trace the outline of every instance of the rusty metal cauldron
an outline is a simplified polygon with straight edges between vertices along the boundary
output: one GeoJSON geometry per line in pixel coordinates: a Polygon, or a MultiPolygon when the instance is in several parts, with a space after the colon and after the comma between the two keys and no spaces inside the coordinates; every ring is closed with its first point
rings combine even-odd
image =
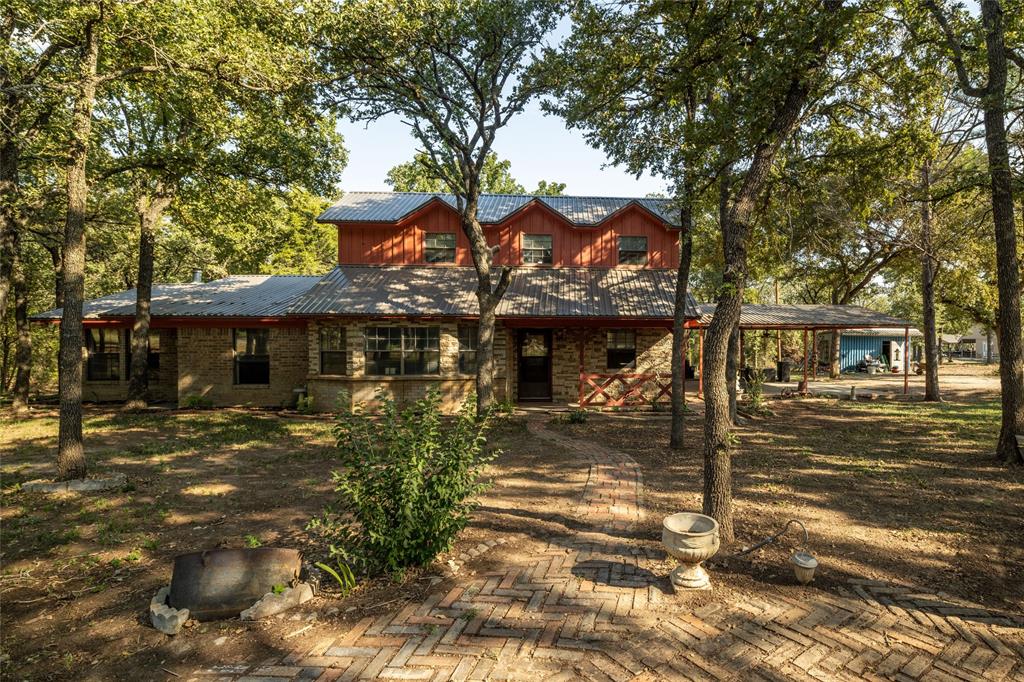
{"type": "Polygon", "coordinates": [[[188,608],[193,618],[200,620],[210,620],[236,616],[278,585],[290,585],[300,577],[301,559],[299,550],[267,547],[248,549],[216,549],[179,555],[175,557],[168,604],[177,609],[188,608]]]}

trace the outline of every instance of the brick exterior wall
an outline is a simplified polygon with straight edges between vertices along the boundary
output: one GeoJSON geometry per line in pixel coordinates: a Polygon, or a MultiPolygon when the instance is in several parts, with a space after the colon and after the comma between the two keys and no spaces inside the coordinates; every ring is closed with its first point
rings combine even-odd
{"type": "MultiPolygon", "coordinates": [[[[584,369],[590,373],[612,373],[623,372],[634,373],[671,372],[671,331],[663,328],[636,329],[636,369],[612,369],[607,367],[607,329],[567,329],[555,330],[552,335],[552,385],[553,401],[557,403],[574,403],[578,402],[579,382],[579,352],[581,337],[584,344],[584,369]]],[[[622,386],[616,382],[616,392],[622,386]]]]}
{"type": "MultiPolygon", "coordinates": [[[[412,402],[424,396],[430,387],[437,386],[441,392],[443,408],[446,412],[454,412],[475,389],[475,378],[473,374],[460,374],[458,370],[458,324],[453,322],[433,323],[402,323],[391,321],[314,321],[310,323],[307,338],[307,392],[313,399],[313,408],[318,411],[330,411],[336,408],[339,400],[347,400],[348,404],[358,403],[371,410],[377,402],[378,393],[382,391],[401,404],[412,402]],[[366,375],[364,329],[371,326],[439,326],[439,374],[435,376],[382,376],[366,375]],[[320,359],[319,336],[321,326],[343,326],[346,337],[346,376],[325,376],[320,374],[320,359]]],[[[495,391],[497,400],[504,400],[507,392],[507,335],[505,329],[498,326],[495,339],[495,391]]]]}
{"type": "Polygon", "coordinates": [[[188,397],[194,395],[206,397],[216,405],[240,405],[274,407],[294,404],[295,396],[294,389],[305,386],[308,365],[307,330],[305,326],[269,327],[270,383],[266,385],[234,385],[234,361],[232,327],[183,327],[178,330],[178,371],[177,392],[179,404],[184,404],[188,397]]]}
{"type": "MultiPolygon", "coordinates": [[[[474,389],[474,375],[458,373],[458,323],[420,323],[411,326],[440,326],[440,374],[436,376],[370,376],[365,372],[364,331],[367,326],[403,326],[393,321],[311,321],[308,326],[270,327],[270,384],[261,386],[235,385],[232,328],[188,327],[161,330],[161,366],[151,379],[151,400],[183,404],[192,395],[207,397],[215,405],[245,405],[271,407],[294,404],[295,388],[306,387],[316,411],[333,411],[342,397],[372,409],[381,390],[404,405],[423,396],[432,385],[440,388],[445,411],[454,412],[474,389]],[[346,333],[346,375],[324,377],[320,372],[319,330],[322,325],[343,326],[346,333]]],[[[613,373],[607,366],[606,329],[556,329],[552,331],[552,390],[554,403],[577,403],[580,341],[584,342],[584,360],[586,372],[613,373]]],[[[517,331],[498,325],[495,340],[495,390],[498,401],[517,396],[517,331]]],[[[628,372],[670,372],[671,333],[663,328],[636,329],[637,368],[628,372]]],[[[123,401],[127,395],[127,355],[121,343],[121,380],[113,382],[83,382],[84,399],[88,401],[123,401]]]]}
{"type": "MultiPolygon", "coordinates": [[[[177,398],[177,331],[173,329],[152,330],[160,335],[160,368],[150,373],[149,398],[151,402],[175,402],[177,398]]],[[[87,369],[83,366],[83,400],[87,402],[99,402],[122,401],[127,399],[130,357],[125,336],[130,334],[130,329],[119,330],[121,337],[118,345],[120,374],[118,381],[88,381],[87,369]]],[[[85,352],[83,348],[83,362],[85,357],[85,352]]]]}

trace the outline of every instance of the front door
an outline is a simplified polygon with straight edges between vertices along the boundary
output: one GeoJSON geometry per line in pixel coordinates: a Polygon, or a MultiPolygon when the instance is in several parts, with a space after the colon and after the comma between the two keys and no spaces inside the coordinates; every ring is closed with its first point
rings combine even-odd
{"type": "Polygon", "coordinates": [[[543,401],[552,399],[551,366],[551,330],[524,330],[519,332],[518,353],[518,396],[520,400],[534,400],[543,401]]]}

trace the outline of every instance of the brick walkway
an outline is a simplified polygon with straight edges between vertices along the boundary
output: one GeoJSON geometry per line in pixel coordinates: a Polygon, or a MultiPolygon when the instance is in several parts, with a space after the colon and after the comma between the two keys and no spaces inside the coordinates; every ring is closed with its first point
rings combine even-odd
{"type": "Polygon", "coordinates": [[[900,680],[1024,680],[1024,619],[910,588],[870,581],[854,581],[832,593],[808,589],[809,600],[796,600],[770,592],[688,610],[669,591],[667,579],[643,567],[664,557],[655,541],[632,537],[642,516],[643,479],[639,466],[626,454],[556,434],[536,420],[529,423],[532,434],[578,453],[589,463],[589,475],[576,512],[582,530],[554,538],[530,561],[498,572],[475,575],[450,590],[433,593],[422,602],[362,620],[348,631],[333,633],[312,647],[250,664],[221,666],[193,672],[190,679],[277,682],[284,680],[422,679],[441,680],[531,679],[646,680],[670,679],[817,680],[893,679],[900,680]]]}

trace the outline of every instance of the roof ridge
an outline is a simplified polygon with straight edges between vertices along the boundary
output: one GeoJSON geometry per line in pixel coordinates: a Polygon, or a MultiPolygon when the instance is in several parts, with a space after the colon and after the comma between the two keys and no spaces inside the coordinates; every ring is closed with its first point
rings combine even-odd
{"type": "MultiPolygon", "coordinates": [[[[617,196],[590,194],[574,194],[556,195],[521,193],[503,193],[481,192],[480,196],[547,199],[606,199],[626,201],[640,201],[644,200],[670,202],[672,198],[657,197],[617,196]]],[[[351,190],[343,193],[342,197],[346,194],[406,195],[415,196],[456,196],[451,192],[397,191],[367,190],[351,190]]]]}

